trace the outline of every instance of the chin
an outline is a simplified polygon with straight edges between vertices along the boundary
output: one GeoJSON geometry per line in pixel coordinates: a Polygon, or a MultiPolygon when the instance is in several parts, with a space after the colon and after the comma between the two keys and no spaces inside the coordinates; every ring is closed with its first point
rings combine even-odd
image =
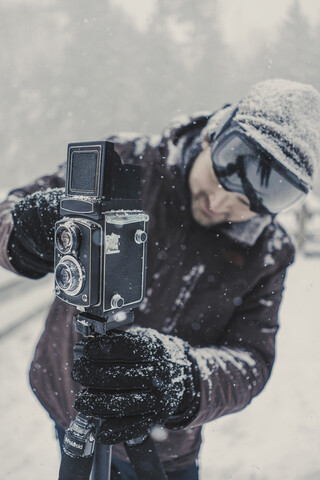
{"type": "Polygon", "coordinates": [[[191,213],[195,222],[199,225],[205,228],[209,228],[224,222],[226,221],[225,219],[221,219],[217,218],[216,219],[210,218],[210,219],[205,216],[201,211],[197,210],[191,213]]]}

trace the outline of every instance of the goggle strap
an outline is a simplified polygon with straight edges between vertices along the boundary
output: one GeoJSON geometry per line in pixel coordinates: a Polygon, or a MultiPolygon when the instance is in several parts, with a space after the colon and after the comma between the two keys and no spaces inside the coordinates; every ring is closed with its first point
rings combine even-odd
{"type": "Polygon", "coordinates": [[[238,106],[237,106],[230,112],[225,112],[225,113],[218,125],[214,134],[214,141],[229,127],[236,114],[238,110],[238,106]]]}

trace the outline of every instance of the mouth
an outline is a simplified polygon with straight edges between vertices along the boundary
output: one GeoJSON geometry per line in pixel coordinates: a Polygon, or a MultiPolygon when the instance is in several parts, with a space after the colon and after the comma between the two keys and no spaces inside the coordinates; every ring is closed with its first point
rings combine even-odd
{"type": "Polygon", "coordinates": [[[207,224],[214,224],[223,220],[224,218],[224,213],[220,212],[218,207],[213,210],[210,206],[209,196],[204,192],[200,192],[193,196],[193,210],[195,214],[198,218],[199,214],[203,219],[201,220],[207,224]]]}
{"type": "Polygon", "coordinates": [[[210,207],[209,200],[207,197],[204,197],[203,203],[203,207],[206,212],[210,214],[214,213],[210,207]]]}
{"type": "Polygon", "coordinates": [[[215,221],[216,217],[216,214],[211,210],[210,209],[208,204],[203,201],[201,201],[194,205],[194,212],[199,212],[196,214],[202,216],[203,221],[211,223],[211,222],[215,221]]]}
{"type": "Polygon", "coordinates": [[[210,207],[210,203],[208,197],[204,196],[206,197],[203,197],[203,203],[202,201],[203,210],[207,215],[208,216],[212,217],[218,215],[219,213],[218,211],[213,209],[210,207]]]}

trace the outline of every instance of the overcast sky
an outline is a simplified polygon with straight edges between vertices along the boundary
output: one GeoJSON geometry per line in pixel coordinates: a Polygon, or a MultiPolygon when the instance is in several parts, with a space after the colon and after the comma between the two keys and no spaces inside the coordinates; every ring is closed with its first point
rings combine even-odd
{"type": "MultiPolygon", "coordinates": [[[[287,10],[293,0],[218,0],[219,5],[220,17],[218,23],[220,26],[224,40],[229,44],[242,50],[242,54],[247,55],[251,53],[254,47],[267,37],[268,41],[272,40],[276,28],[285,17],[287,10]]],[[[139,27],[143,28],[155,11],[156,0],[111,0],[115,4],[121,6],[131,15],[139,27]]],[[[312,25],[320,24],[320,0],[300,0],[300,4],[303,11],[306,14],[312,25]]]]}
{"type": "MultiPolygon", "coordinates": [[[[254,47],[259,45],[260,40],[272,40],[276,28],[284,18],[289,6],[295,0],[218,0],[220,14],[218,24],[221,28],[222,34],[225,41],[233,47],[237,47],[239,54],[247,55],[254,52],[254,47]]],[[[137,25],[143,29],[155,11],[156,3],[162,0],[111,0],[112,3],[123,7],[126,12],[130,14],[137,25]]],[[[312,25],[320,24],[320,0],[299,0],[302,10],[306,14],[312,25]]],[[[55,4],[55,0],[0,0],[0,6],[26,4],[30,4],[46,6],[55,4]]]]}

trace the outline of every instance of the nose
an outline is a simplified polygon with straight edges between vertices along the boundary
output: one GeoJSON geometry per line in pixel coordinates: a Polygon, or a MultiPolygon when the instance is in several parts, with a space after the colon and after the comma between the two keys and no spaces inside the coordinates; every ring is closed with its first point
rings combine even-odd
{"type": "Polygon", "coordinates": [[[218,188],[215,193],[209,194],[209,209],[213,212],[217,213],[218,212],[223,208],[225,199],[226,197],[226,192],[222,189],[224,188],[218,188]]]}

